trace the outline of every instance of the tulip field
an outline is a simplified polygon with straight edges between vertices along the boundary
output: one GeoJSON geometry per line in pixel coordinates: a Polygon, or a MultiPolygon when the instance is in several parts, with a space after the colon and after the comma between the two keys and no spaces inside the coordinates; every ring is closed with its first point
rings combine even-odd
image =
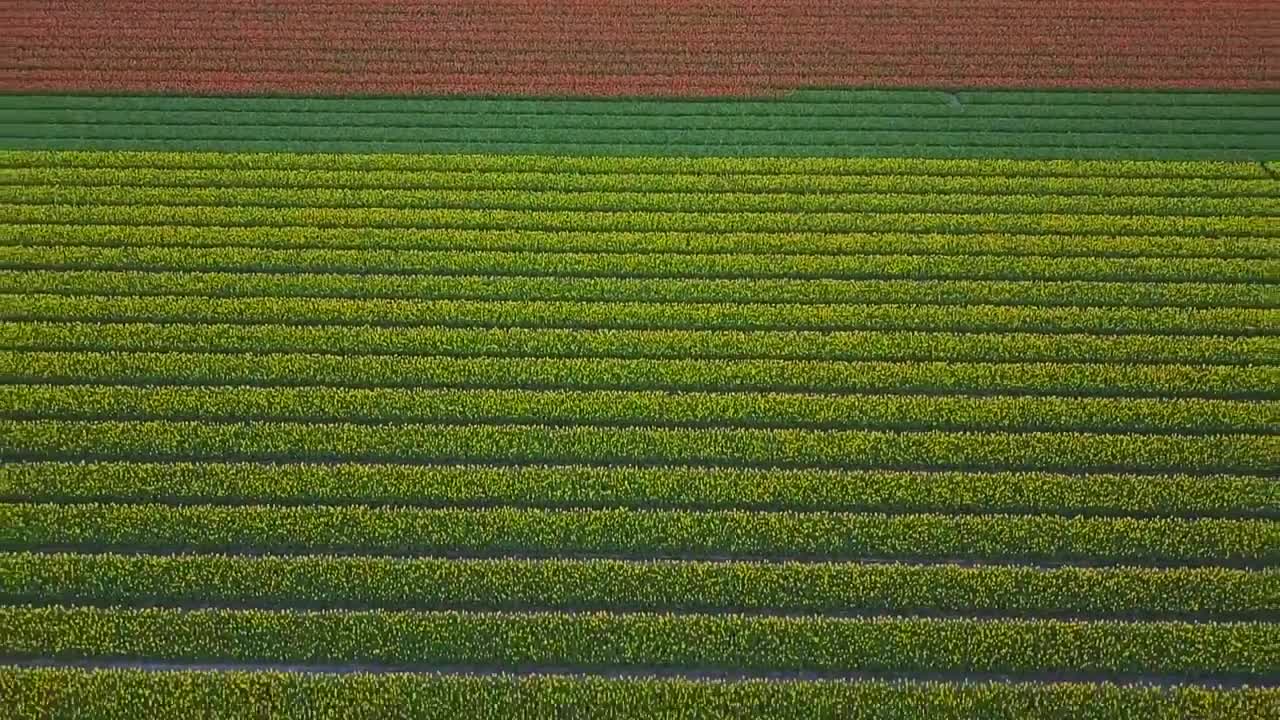
{"type": "Polygon", "coordinates": [[[1280,720],[1280,10],[1259,1],[765,0],[203,1],[16,0],[0,8],[0,705],[4,718],[510,718],[1280,720]]]}

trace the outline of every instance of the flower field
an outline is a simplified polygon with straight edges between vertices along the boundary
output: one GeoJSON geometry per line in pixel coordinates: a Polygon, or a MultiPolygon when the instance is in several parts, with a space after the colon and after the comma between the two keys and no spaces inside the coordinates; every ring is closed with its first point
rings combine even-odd
{"type": "Polygon", "coordinates": [[[1280,13],[1263,2],[944,0],[440,2],[21,2],[0,8],[0,587],[0,716],[23,718],[505,718],[1280,719],[1280,13]]]}
{"type": "Polygon", "coordinates": [[[425,5],[395,0],[201,0],[195,2],[54,0],[4,8],[5,90],[155,92],[186,94],[442,95],[762,95],[802,87],[1162,88],[1280,89],[1280,43],[1273,6],[1266,0],[936,0],[680,0],[436,1],[425,5]]]}

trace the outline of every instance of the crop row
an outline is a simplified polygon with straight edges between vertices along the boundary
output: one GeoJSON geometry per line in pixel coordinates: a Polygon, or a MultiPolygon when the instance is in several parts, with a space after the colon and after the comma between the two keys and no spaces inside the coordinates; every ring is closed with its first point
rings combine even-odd
{"type": "Polygon", "coordinates": [[[1058,307],[991,305],[953,305],[629,302],[421,300],[298,297],[80,296],[33,294],[5,296],[0,320],[35,321],[162,322],[198,323],[536,328],[732,330],[765,330],[1025,332],[1172,335],[1240,335],[1263,336],[1280,334],[1280,308],[1058,307]]]}
{"type": "Polygon", "coordinates": [[[1241,433],[1280,434],[1280,401],[1058,397],[863,395],[574,390],[281,387],[146,387],[83,385],[0,385],[0,418],[171,419],[217,421],[259,420],[376,423],[545,423],[549,425],[929,430],[1014,430],[1140,433],[1241,433]]]}
{"type": "Polygon", "coordinates": [[[1116,568],[928,565],[540,559],[411,559],[317,556],[295,557],[202,555],[152,556],[147,555],[0,553],[0,597],[8,604],[48,602],[105,605],[183,605],[196,603],[218,606],[409,609],[591,609],[818,613],[903,612],[1144,617],[1257,618],[1280,612],[1280,572],[1205,568],[1116,568]]]}
{"type": "MultiPolygon", "coordinates": [[[[909,158],[752,158],[612,157],[525,155],[451,155],[358,154],[333,156],[323,154],[79,151],[0,150],[0,168],[41,168],[58,173],[79,169],[229,171],[303,171],[331,173],[451,173],[532,173],[607,176],[620,173],[632,175],[705,175],[726,179],[738,176],[915,176],[1009,178],[1092,178],[1111,183],[1123,178],[1226,180],[1266,180],[1270,177],[1254,162],[1191,162],[1036,160],[987,159],[961,160],[909,158]]],[[[104,104],[111,107],[141,106],[155,113],[155,103],[227,107],[241,118],[239,105],[268,103],[284,112],[304,118],[319,110],[385,111],[387,103],[417,115],[434,111],[452,116],[468,111],[483,115],[514,112],[543,112],[557,117],[571,111],[644,113],[652,106],[654,114],[684,116],[715,112],[753,114],[794,109],[807,116],[816,112],[812,106],[787,102],[685,102],[672,105],[654,101],[577,101],[437,99],[335,100],[324,99],[72,96],[5,96],[0,96],[0,105],[7,113],[38,104],[58,103],[81,113],[104,104]]],[[[1269,118],[1274,109],[1265,106],[1255,118],[1269,118]]],[[[1229,113],[1249,112],[1247,107],[1230,107],[1229,113]]],[[[1120,112],[1131,114],[1135,109],[1125,106],[1120,112]]],[[[860,102],[849,111],[868,106],[860,102]]]]}
{"type": "Polygon", "coordinates": [[[391,227],[434,229],[509,229],[599,231],[804,232],[832,232],[1075,233],[1112,235],[1157,234],[1188,236],[1271,237],[1276,233],[1273,216],[1177,216],[1161,215],[1048,213],[1035,210],[1023,213],[954,213],[940,206],[936,212],[718,212],[497,209],[301,207],[192,206],[144,205],[32,205],[0,204],[0,223],[97,225],[102,224],[147,225],[166,224],[209,226],[307,226],[360,228],[391,227]]]}
{"type": "Polygon", "coordinates": [[[830,562],[652,561],[537,559],[392,559],[388,557],[169,555],[83,555],[0,552],[0,597],[7,603],[91,603],[95,605],[192,605],[271,607],[312,607],[316,609],[629,610],[809,612],[963,612],[967,614],[1109,616],[1151,618],[1195,615],[1197,619],[1256,618],[1280,613],[1280,571],[1213,568],[1039,568],[1004,566],[834,564],[830,562]]]}
{"type": "MultiPolygon", "coordinates": [[[[172,129],[188,127],[194,135],[207,135],[213,127],[257,128],[264,138],[284,133],[311,136],[319,126],[342,131],[334,138],[398,138],[460,137],[452,132],[460,128],[479,131],[480,136],[502,130],[634,132],[679,131],[694,137],[716,137],[746,133],[787,131],[802,136],[817,132],[848,133],[859,132],[1012,134],[1016,136],[1066,133],[1089,134],[1162,135],[1161,140],[1203,132],[1207,122],[1175,117],[1017,117],[948,112],[944,114],[904,114],[899,110],[840,115],[754,114],[653,115],[612,112],[567,114],[543,112],[469,114],[384,112],[340,112],[205,111],[97,110],[87,118],[56,109],[21,109],[5,112],[5,126],[11,130],[39,128],[46,134],[63,134],[68,128],[110,128],[161,123],[172,129]]],[[[1273,127],[1267,118],[1233,117],[1213,120],[1217,132],[1230,138],[1267,133],[1273,127]]],[[[243,62],[242,58],[226,59],[230,62],[243,62]]]]}
{"type": "Polygon", "coordinates": [[[750,215],[774,213],[803,214],[1041,214],[1130,215],[1158,217],[1269,218],[1280,216],[1280,199],[1268,197],[1181,197],[1118,195],[1070,195],[923,193],[911,192],[815,194],[749,192],[631,191],[483,189],[478,190],[343,188],[74,186],[48,185],[0,185],[0,201],[7,204],[105,206],[151,206],[284,209],[417,210],[455,209],[567,212],[736,214],[746,220],[750,215]]]}
{"type": "Polygon", "coordinates": [[[1066,362],[1153,364],[1248,365],[1274,366],[1280,364],[1280,341],[1271,336],[1184,336],[1154,343],[1151,335],[995,333],[679,330],[620,330],[333,326],[160,323],[12,322],[0,322],[0,348],[11,350],[302,353],[332,353],[336,347],[351,354],[488,357],[679,359],[758,359],[848,361],[875,360],[901,361],[1066,362]]]}
{"type": "Polygon", "coordinates": [[[559,713],[627,720],[687,716],[693,707],[706,720],[728,720],[748,715],[766,720],[884,720],[1020,720],[1044,716],[1045,708],[1079,720],[1122,720],[1139,717],[1149,720],[1265,718],[1280,700],[1280,692],[1272,688],[1229,688],[1186,685],[1167,687],[1089,683],[819,681],[701,681],[671,678],[532,675],[487,677],[467,675],[209,671],[150,672],[134,669],[25,668],[0,666],[0,693],[10,699],[14,720],[46,718],[62,707],[111,720],[144,717],[160,720],[188,720],[204,713],[226,718],[240,717],[251,707],[254,717],[271,720],[303,716],[320,720],[387,720],[393,718],[503,720],[559,713]]]}
{"type": "Polygon", "coordinates": [[[112,247],[244,247],[288,249],[444,250],[554,252],[657,253],[807,255],[930,255],[940,262],[943,256],[1035,256],[1125,258],[1243,258],[1276,259],[1280,251],[1269,238],[1228,238],[1137,235],[1131,236],[899,233],[734,233],[494,230],[382,228],[262,227],[238,228],[163,225],[153,226],[107,225],[0,224],[0,242],[5,246],[78,245],[112,247]]]}
{"type": "Polygon", "coordinates": [[[937,468],[1274,474],[1280,470],[1280,435],[1242,434],[1194,435],[1108,434],[1074,432],[871,431],[738,428],[690,428],[504,425],[385,424],[254,422],[0,420],[0,454],[37,458],[72,455],[87,458],[401,461],[406,462],[587,463],[682,464],[876,468],[937,468]]]}
{"type": "MultiPolygon", "coordinates": [[[[171,112],[159,116],[149,111],[97,111],[89,118],[71,118],[61,111],[24,110],[5,114],[4,127],[9,134],[42,137],[90,138],[119,135],[125,127],[145,128],[143,137],[167,137],[184,128],[195,136],[222,139],[249,138],[254,131],[263,139],[325,139],[318,129],[327,127],[335,140],[449,141],[516,142],[545,138],[547,142],[600,142],[633,136],[643,144],[673,138],[711,143],[734,141],[786,144],[793,135],[806,145],[825,137],[835,142],[903,144],[904,139],[954,139],[963,132],[975,146],[993,138],[1036,144],[1061,142],[1068,134],[1090,147],[1094,136],[1130,138],[1148,136],[1163,142],[1195,144],[1205,132],[1204,121],[1157,118],[1064,118],[972,117],[964,113],[945,116],[897,116],[709,115],[700,117],[608,114],[556,115],[547,114],[421,115],[374,113],[320,113],[308,114],[244,112],[231,113],[171,112]]],[[[1212,139],[1229,146],[1271,146],[1265,137],[1272,126],[1268,120],[1235,118],[1214,121],[1218,128],[1212,139]]]]}
{"type": "MultiPolygon", "coordinates": [[[[871,207],[886,194],[958,196],[965,202],[975,202],[974,196],[997,195],[1004,197],[1129,197],[1225,199],[1267,199],[1280,195],[1276,182],[1265,179],[1178,179],[953,175],[683,174],[656,174],[549,172],[262,170],[173,170],[146,168],[100,169],[43,167],[0,169],[0,185],[10,197],[16,187],[39,189],[42,194],[52,189],[91,188],[172,188],[294,190],[338,189],[396,191],[537,191],[593,193],[603,202],[605,193],[653,194],[658,193],[787,195],[813,198],[807,202],[818,208],[820,196],[840,194],[842,199],[821,206],[832,210],[859,197],[868,197],[871,207]]],[[[419,203],[420,197],[402,195],[387,200],[419,203]]],[[[1222,205],[1234,214],[1251,206],[1245,202],[1235,206],[1222,205]]],[[[359,196],[362,202],[379,196],[359,196]]],[[[1192,211],[1206,206],[1191,205],[1192,211]]],[[[246,204],[272,204],[276,201],[246,204]]],[[[624,196],[620,202],[634,199],[624,196]]]]}
{"type": "Polygon", "coordinates": [[[0,547],[14,551],[45,547],[105,550],[283,553],[433,554],[562,556],[607,554],[641,558],[668,557],[942,560],[1037,562],[1243,564],[1273,565],[1280,560],[1280,523],[1267,519],[1066,517],[1046,515],[968,515],[613,509],[480,508],[476,509],[331,506],[100,504],[48,504],[0,503],[0,547]]]}
{"type": "Polygon", "coordinates": [[[998,256],[730,254],[578,252],[512,252],[479,250],[271,249],[236,247],[118,247],[0,246],[0,268],[14,270],[109,270],[263,272],[286,273],[410,274],[700,279],[857,279],[1097,281],[1254,283],[1267,284],[1280,273],[1280,258],[1155,257],[1145,258],[998,256]]]}
{"type": "MultiPolygon", "coordinates": [[[[137,69],[116,69],[113,61],[122,52],[117,48],[99,48],[92,62],[74,68],[8,70],[2,87],[5,93],[74,93],[139,94],[357,96],[441,95],[445,96],[604,97],[738,98],[775,96],[780,89],[808,86],[849,87],[963,87],[1116,90],[1144,87],[1165,90],[1274,90],[1276,86],[1250,58],[1237,54],[1226,62],[1216,55],[1212,61],[1169,57],[1165,63],[1153,64],[1149,57],[1123,56],[1124,69],[1084,67],[1065,78],[1060,62],[1031,58],[1025,52],[1016,64],[1007,57],[938,58],[926,63],[903,57],[892,66],[849,72],[846,68],[801,72],[783,68],[775,72],[758,65],[740,69],[742,78],[700,69],[676,68],[674,74],[639,73],[601,74],[583,70],[590,57],[549,67],[525,65],[525,74],[513,76],[508,65],[492,66],[474,74],[457,65],[452,72],[353,73],[345,63],[341,70],[209,68],[176,75],[158,61],[137,69]]],[[[99,46],[106,38],[77,33],[76,43],[99,46]]],[[[985,41],[991,47],[1004,47],[1008,36],[1001,31],[985,41]]],[[[242,28],[230,40],[238,53],[244,46],[246,35],[242,28]]],[[[361,39],[368,45],[383,41],[385,29],[361,39]]],[[[220,45],[203,34],[198,42],[207,48],[220,45]]],[[[916,46],[937,50],[936,36],[916,46]]],[[[510,42],[511,28],[501,29],[502,41],[510,42]]],[[[189,46],[186,42],[173,52],[180,58],[189,46]]],[[[326,41],[352,40],[348,35],[336,35],[326,41]]],[[[902,57],[901,45],[885,55],[902,57]]],[[[577,44],[584,41],[576,37],[556,41],[577,44]]],[[[790,43],[809,42],[807,37],[792,37],[790,43]]],[[[595,58],[616,59],[616,51],[595,58]]],[[[751,38],[751,45],[759,45],[762,35],[751,38]]],[[[272,29],[269,36],[278,38],[280,30],[272,29]]],[[[41,28],[41,38],[54,31],[41,28]]],[[[975,39],[966,36],[970,48],[975,39]]],[[[206,22],[200,32],[209,32],[206,22]]]]}
{"type": "Polygon", "coordinates": [[[1242,283],[986,280],[830,280],[601,277],[597,278],[484,275],[420,275],[312,273],[235,273],[164,271],[0,270],[0,294],[115,295],[231,297],[287,297],[443,300],[608,301],[770,303],[858,303],[893,304],[1186,307],[1221,308],[1239,307],[1280,308],[1280,285],[1242,283]]]}
{"type": "MultiPolygon", "coordinates": [[[[1056,144],[1018,144],[997,142],[987,145],[907,143],[895,145],[875,144],[798,144],[688,143],[668,142],[647,144],[622,140],[609,143],[569,142],[554,144],[532,140],[525,142],[430,142],[374,140],[268,140],[252,136],[235,139],[192,138],[185,131],[168,138],[137,138],[135,125],[120,129],[120,136],[92,139],[73,137],[37,137],[0,134],[0,149],[42,149],[48,151],[178,152],[334,154],[474,154],[481,153],[522,155],[534,153],[563,156],[625,157],[630,156],[678,156],[688,158],[736,157],[824,158],[863,157],[891,158],[905,156],[940,159],[983,159],[996,158],[1030,160],[1067,157],[1083,160],[1112,161],[1249,161],[1270,149],[1190,145],[1176,146],[1141,143],[1142,135],[1108,140],[1113,144],[1079,147],[1072,144],[1073,135],[1063,134],[1056,144]]],[[[389,84],[346,88],[347,92],[413,93],[427,90],[413,85],[389,84]]],[[[196,90],[207,93],[245,92],[258,75],[246,76],[243,85],[229,85],[219,80],[196,90]]],[[[119,86],[118,92],[192,91],[188,86],[168,85],[158,79],[153,86],[119,86]]],[[[741,94],[742,87],[684,86],[684,93],[741,94]]],[[[633,93],[654,94],[672,91],[669,84],[632,87],[633,93]]],[[[545,88],[521,84],[508,87],[506,91],[518,93],[552,92],[545,88]]],[[[60,81],[46,80],[28,90],[60,91],[60,81]]],[[[471,93],[493,90],[471,85],[454,88],[457,93],[471,93]]],[[[334,92],[318,84],[300,92],[334,92]]]]}
{"type": "Polygon", "coordinates": [[[443,506],[601,507],[839,511],[1044,513],[1072,516],[1105,515],[1231,517],[1280,516],[1280,485],[1266,478],[1231,476],[1064,474],[1041,472],[915,472],[876,470],[832,470],[608,466],[532,466],[333,464],[206,462],[201,463],[71,462],[8,462],[0,466],[0,500],[37,502],[218,503],[443,506]]]}
{"type": "Polygon", "coordinates": [[[889,362],[774,360],[704,360],[688,359],[444,357],[335,354],[126,352],[90,353],[0,351],[0,379],[10,382],[66,384],[328,386],[336,387],[493,388],[627,390],[933,394],[937,393],[1143,397],[1206,397],[1280,400],[1280,390],[1273,387],[1278,371],[1262,366],[1153,365],[1038,363],[889,362]]]}
{"type": "Polygon", "coordinates": [[[0,608],[0,652],[9,657],[124,658],[187,661],[266,661],[300,663],[527,666],[716,668],[765,671],[1001,672],[1010,674],[1070,672],[1264,678],[1280,670],[1273,646],[1277,625],[1266,623],[1140,623],[1021,620],[856,619],[600,613],[319,612],[240,610],[111,609],[19,606],[0,608]]]}

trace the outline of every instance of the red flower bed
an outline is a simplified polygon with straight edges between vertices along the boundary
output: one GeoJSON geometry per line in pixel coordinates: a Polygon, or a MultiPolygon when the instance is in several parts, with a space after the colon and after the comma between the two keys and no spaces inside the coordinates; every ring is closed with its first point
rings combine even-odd
{"type": "Polygon", "coordinates": [[[713,2],[709,0],[453,0],[423,4],[404,0],[131,0],[23,0],[0,10],[0,91],[97,91],[217,94],[371,94],[762,95],[800,87],[1115,88],[1280,89],[1280,4],[1269,0],[792,0],[713,2]]]}

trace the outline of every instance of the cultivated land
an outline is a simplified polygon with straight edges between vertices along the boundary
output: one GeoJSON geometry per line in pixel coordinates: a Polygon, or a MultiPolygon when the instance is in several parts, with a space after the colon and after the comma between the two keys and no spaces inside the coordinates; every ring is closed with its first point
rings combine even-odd
{"type": "MultiPolygon", "coordinates": [[[[1078,708],[1087,687],[1089,712],[1241,715],[1274,710],[1275,691],[1239,689],[1275,676],[1280,398],[1279,185],[1261,163],[983,160],[247,154],[7,151],[0,174],[3,410],[3,633],[9,658],[118,659],[158,667],[471,668],[678,674],[684,679],[490,679],[447,674],[306,680],[286,675],[163,676],[223,705],[222,682],[249,682],[268,695],[306,681],[315,703],[412,692],[448,693],[456,709],[578,697],[639,697],[636,716],[684,703],[772,702],[798,718],[811,706],[911,696],[925,716],[960,716],[989,702],[1018,718],[1018,702],[1078,708]],[[816,678],[879,675],[949,681],[1001,678],[1038,684],[918,685],[816,678]],[[787,682],[708,684],[706,678],[783,672],[787,682]],[[1165,690],[1087,682],[1158,682],[1165,690]]],[[[43,686],[105,699],[107,683],[164,693],[149,674],[14,669],[5,678],[19,694],[43,686]]]]}
{"type": "Polygon", "coordinates": [[[575,0],[532,12],[528,3],[238,2],[59,2],[0,7],[0,485],[0,698],[15,717],[519,718],[1280,719],[1280,105],[1275,7],[1259,2],[701,2],[575,0]]]}
{"type": "Polygon", "coordinates": [[[166,92],[180,94],[444,95],[775,95],[787,89],[821,87],[1280,89],[1280,45],[1274,6],[1269,0],[929,0],[694,0],[571,0],[556,2],[445,0],[425,4],[394,0],[221,0],[211,2],[53,0],[0,9],[6,58],[0,89],[14,91],[166,92]]]}

